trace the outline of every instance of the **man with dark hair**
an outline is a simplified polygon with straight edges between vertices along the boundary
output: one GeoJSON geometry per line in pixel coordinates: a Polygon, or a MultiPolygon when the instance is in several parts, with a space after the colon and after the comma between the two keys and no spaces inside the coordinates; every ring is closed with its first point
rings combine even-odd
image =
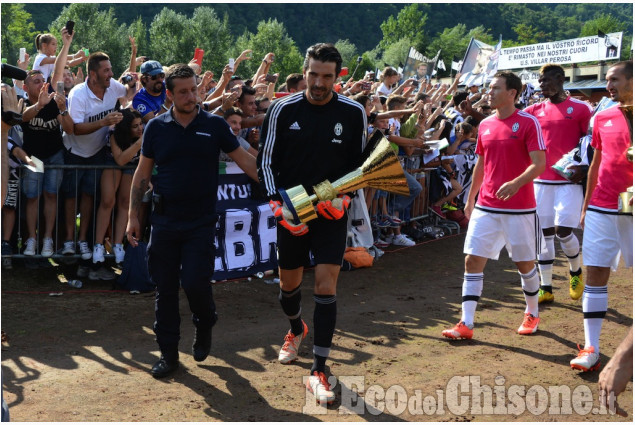
{"type": "Polygon", "coordinates": [[[286,79],[286,92],[293,93],[303,91],[306,89],[306,82],[302,73],[291,73],[286,79]]]}
{"type": "MultiPolygon", "coordinates": [[[[124,97],[132,98],[135,93],[136,77],[132,79],[127,87],[113,79],[113,71],[108,55],[102,52],[95,52],[88,57],[87,68],[88,78],[86,82],[76,85],[70,92],[68,98],[68,110],[74,124],[73,132],[64,134],[64,145],[66,149],[64,160],[65,165],[86,165],[91,166],[105,164],[105,147],[109,127],[118,123],[122,118],[122,114],[117,111],[118,99],[124,97]]],[[[88,247],[87,239],[95,192],[101,177],[100,169],[67,169],[64,175],[62,189],[65,196],[65,213],[66,235],[62,254],[75,254],[74,238],[76,214],[75,193],[81,193],[79,211],[81,216],[78,241],[81,258],[86,261],[92,257],[92,250],[88,247]]],[[[88,272],[87,265],[81,264],[78,273],[82,276],[88,274],[89,278],[109,280],[115,277],[113,272],[104,268],[88,272]]]]}
{"type": "Polygon", "coordinates": [[[531,183],[545,168],[545,148],[539,123],[533,116],[518,110],[514,106],[522,87],[520,79],[509,70],[496,73],[490,84],[489,91],[492,106],[497,112],[480,123],[476,151],[478,157],[464,212],[470,220],[465,242],[465,270],[462,294],[462,317],[457,325],[442,332],[445,337],[453,339],[471,339],[473,335],[474,315],[483,287],[483,272],[488,259],[497,260],[501,249],[506,246],[509,254],[519,270],[526,303],[525,315],[517,333],[529,336],[537,331],[539,321],[538,312],[538,300],[539,280],[535,262],[540,239],[536,222],[536,204],[531,183]],[[475,206],[476,194],[480,196],[475,206]]]}
{"type": "Polygon", "coordinates": [[[263,190],[271,199],[270,204],[278,220],[277,237],[280,274],[280,303],[291,325],[277,359],[285,365],[297,359],[299,345],[308,333],[308,328],[301,316],[301,287],[304,267],[309,265],[309,250],[315,258],[314,315],[314,361],[306,388],[322,403],[331,403],[335,397],[325,376],[325,364],[330,352],[336,319],[336,286],[346,244],[347,230],[347,208],[350,198],[343,196],[331,201],[322,201],[317,204],[318,217],[307,224],[293,222],[291,214],[279,201],[278,189],[287,189],[300,184],[308,190],[327,179],[333,181],[361,163],[361,156],[366,140],[366,116],[362,105],[334,92],[333,87],[341,69],[342,57],[332,44],[319,43],[308,48],[302,70],[307,84],[306,90],[280,99],[270,106],[263,125],[258,158],[258,173],[263,190]]]}
{"type": "MultiPolygon", "coordinates": [[[[633,222],[632,213],[624,213],[620,208],[618,199],[633,183],[632,140],[633,87],[632,73],[633,61],[618,62],[609,69],[606,76],[607,84],[606,88],[612,100],[620,104],[595,114],[591,143],[595,150],[589,169],[586,192],[580,223],[584,229],[583,238],[584,263],[587,273],[587,281],[582,300],[585,344],[576,358],[570,361],[571,368],[589,372],[600,367],[600,351],[599,342],[602,325],[608,306],[608,285],[611,269],[616,270],[621,253],[626,267],[632,267],[633,259],[633,222]]],[[[623,200],[623,206],[628,206],[628,200],[623,200]]]]}
{"type": "Polygon", "coordinates": [[[581,298],[584,288],[582,274],[579,242],[573,231],[579,224],[583,200],[582,186],[574,183],[561,176],[551,167],[578,144],[580,138],[586,135],[592,111],[591,106],[568,95],[564,89],[565,73],[561,66],[547,63],[539,71],[539,82],[541,90],[547,100],[527,107],[525,111],[537,118],[540,123],[546,147],[546,170],[533,182],[539,220],[547,247],[547,251],[538,255],[538,265],[541,277],[541,287],[539,293],[539,303],[553,301],[552,270],[555,257],[555,237],[559,240],[561,247],[569,262],[570,278],[569,295],[574,300],[581,298]]]}
{"type": "Polygon", "coordinates": [[[156,286],[155,322],[154,329],[162,357],[154,365],[150,373],[156,378],[166,377],[178,368],[180,331],[179,290],[181,285],[187,297],[196,331],[192,348],[194,359],[199,362],[207,358],[211,348],[212,328],[217,319],[210,281],[214,268],[214,236],[217,217],[215,209],[218,185],[218,159],[221,150],[225,152],[253,179],[257,180],[255,158],[239,145],[229,126],[222,117],[210,114],[199,107],[195,72],[186,64],[175,64],[168,69],[166,75],[167,96],[172,105],[167,112],[150,121],[145,128],[139,163],[133,178],[127,232],[128,241],[136,247],[141,236],[138,215],[142,200],[151,178],[153,186],[153,204],[151,235],[147,250],[148,265],[152,281],[156,286]],[[153,176],[151,171],[156,164],[160,172],[153,176]]]}
{"type": "Polygon", "coordinates": [[[164,82],[165,74],[161,65],[158,61],[149,60],[143,63],[140,68],[141,74],[140,80],[143,87],[133,98],[133,108],[137,110],[142,116],[143,123],[147,123],[151,119],[167,111],[167,106],[165,105],[166,91],[164,82]]]}

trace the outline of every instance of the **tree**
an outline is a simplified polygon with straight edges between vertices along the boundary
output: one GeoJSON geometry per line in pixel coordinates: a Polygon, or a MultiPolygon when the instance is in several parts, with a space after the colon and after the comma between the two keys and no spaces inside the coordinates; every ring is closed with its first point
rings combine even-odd
{"type": "Polygon", "coordinates": [[[348,64],[352,62],[356,63],[357,57],[358,57],[357,50],[356,46],[347,39],[343,40],[340,39],[334,44],[337,49],[342,57],[343,66],[349,66],[348,64]]]}
{"type": "Polygon", "coordinates": [[[405,38],[387,46],[383,53],[381,60],[382,70],[385,65],[392,66],[396,68],[400,66],[400,63],[403,67],[408,56],[408,53],[412,44],[411,39],[405,38]]]}
{"type": "Polygon", "coordinates": [[[592,36],[597,35],[599,30],[605,33],[619,32],[624,31],[626,24],[623,22],[617,19],[610,14],[602,14],[591,20],[584,22],[580,33],[580,37],[592,36]]]}
{"type": "Polygon", "coordinates": [[[426,37],[424,31],[425,26],[428,16],[422,9],[426,9],[430,6],[414,3],[404,7],[398,14],[396,18],[391,16],[379,26],[383,34],[383,38],[378,45],[383,49],[406,38],[410,39],[412,43],[412,47],[414,47],[419,51],[423,51],[426,43],[426,37]]]}
{"type": "MultiPolygon", "coordinates": [[[[35,48],[34,45],[34,39],[37,34],[33,23],[31,20],[31,14],[24,10],[24,4],[4,3],[1,9],[1,34],[2,58],[6,58],[9,64],[16,64],[19,57],[19,48],[26,48],[28,52],[33,52],[35,48]]],[[[30,54],[33,59],[35,54],[30,54]]]]}
{"type": "MultiPolygon", "coordinates": [[[[191,36],[195,43],[195,47],[202,48],[205,52],[203,60],[203,70],[213,70],[218,79],[219,78],[223,68],[228,62],[228,58],[227,53],[230,49],[233,38],[230,33],[228,25],[228,15],[224,16],[223,20],[219,19],[214,9],[206,6],[202,6],[195,9],[192,17],[190,20],[189,28],[195,32],[191,36]]],[[[188,61],[193,57],[194,52],[194,48],[191,48],[189,54],[191,55],[188,61]]]]}
{"type": "Polygon", "coordinates": [[[137,56],[150,56],[150,53],[147,38],[147,29],[140,16],[138,18],[129,25],[127,32],[128,35],[134,37],[137,48],[137,56]]]}
{"type": "Polygon", "coordinates": [[[532,25],[529,25],[525,23],[521,23],[513,27],[514,32],[517,34],[517,38],[519,45],[528,45],[546,41],[546,34],[544,31],[540,31],[532,25]]]}
{"type": "Polygon", "coordinates": [[[244,62],[240,66],[238,73],[245,78],[253,76],[260,65],[262,59],[267,53],[271,52],[275,54],[275,59],[270,69],[270,73],[279,73],[280,77],[279,80],[283,82],[287,75],[293,73],[302,72],[303,57],[300,53],[295,43],[288,34],[284,25],[275,19],[270,19],[267,21],[260,21],[258,25],[256,34],[246,32],[237,39],[233,48],[229,51],[236,57],[243,51],[251,48],[253,60],[244,62]]]}
{"type": "Polygon", "coordinates": [[[149,33],[151,57],[160,62],[163,66],[167,66],[177,63],[187,63],[192,59],[196,42],[193,38],[193,29],[189,26],[191,24],[186,16],[166,7],[164,7],[155,17],[150,26],[149,33]]]}
{"type": "Polygon", "coordinates": [[[74,29],[75,33],[70,50],[71,54],[82,48],[89,48],[91,53],[102,51],[108,55],[116,78],[128,67],[130,59],[130,44],[128,38],[128,29],[125,24],[119,25],[114,15],[114,11],[112,7],[107,10],[98,10],[99,4],[74,3],[64,8],[61,13],[50,25],[49,31],[56,36],[59,42],[61,38],[61,30],[69,19],[76,23],[74,29]]]}

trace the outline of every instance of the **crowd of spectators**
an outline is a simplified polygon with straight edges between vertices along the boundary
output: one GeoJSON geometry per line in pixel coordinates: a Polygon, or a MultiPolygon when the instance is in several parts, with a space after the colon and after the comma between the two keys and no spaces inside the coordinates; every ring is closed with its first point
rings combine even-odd
{"type": "MultiPolygon", "coordinates": [[[[32,64],[28,55],[16,65],[28,72],[26,81],[13,81],[18,95],[24,98],[23,123],[11,129],[10,151],[13,166],[9,195],[3,205],[2,262],[4,268],[11,268],[11,254],[47,257],[57,254],[80,257],[78,276],[106,280],[115,278],[112,268],[105,266],[108,251],[119,265],[124,259],[124,238],[131,180],[139,155],[144,123],[170,109],[164,81],[166,65],[138,54],[134,38],[130,38],[130,65],[118,79],[114,78],[107,51],[88,54],[88,48],[69,55],[73,35],[63,28],[60,51],[57,40],[52,34],[39,34],[36,39],[37,53],[32,64]],[[16,206],[20,200],[25,207],[26,233],[16,238],[16,206]]],[[[410,189],[410,196],[393,195],[380,190],[364,189],[364,201],[370,216],[376,247],[380,249],[390,245],[411,246],[425,238],[424,219],[447,220],[463,207],[460,195],[469,189],[469,182],[460,177],[455,160],[458,155],[473,159],[479,121],[492,113],[485,88],[475,86],[459,89],[459,73],[450,84],[435,83],[428,78],[424,69],[411,78],[404,78],[397,69],[388,66],[376,76],[374,70],[360,71],[360,80],[353,75],[335,86],[340,95],[350,97],[365,106],[371,134],[376,129],[384,134],[399,157],[410,189]],[[445,140],[445,146],[434,141],[445,140]]],[[[204,70],[194,58],[189,64],[197,75],[200,106],[210,112],[224,117],[242,146],[253,155],[257,154],[261,126],[269,106],[276,98],[307,89],[301,70],[286,76],[269,73],[276,56],[272,53],[265,54],[255,75],[240,75],[240,63],[253,59],[251,50],[245,50],[235,61],[226,65],[215,80],[213,70],[204,70]]],[[[528,88],[524,106],[540,100],[539,95],[528,88]]],[[[229,157],[221,155],[221,161],[230,161],[229,157]]],[[[468,225],[458,217],[462,227],[468,225]]]]}

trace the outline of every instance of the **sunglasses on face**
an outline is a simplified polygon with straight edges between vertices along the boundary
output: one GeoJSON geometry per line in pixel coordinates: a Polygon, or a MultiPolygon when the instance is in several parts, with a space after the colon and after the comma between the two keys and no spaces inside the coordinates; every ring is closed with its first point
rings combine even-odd
{"type": "Polygon", "coordinates": [[[147,77],[153,81],[154,81],[160,78],[160,79],[164,79],[165,77],[165,73],[160,73],[152,76],[149,76],[147,77]]]}

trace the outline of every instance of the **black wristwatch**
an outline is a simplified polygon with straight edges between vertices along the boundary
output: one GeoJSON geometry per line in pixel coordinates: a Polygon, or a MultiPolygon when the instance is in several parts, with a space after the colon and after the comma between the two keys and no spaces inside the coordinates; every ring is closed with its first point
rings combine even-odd
{"type": "Polygon", "coordinates": [[[65,110],[62,112],[60,112],[61,117],[62,116],[64,116],[68,115],[68,110],[69,109],[65,110]]]}

